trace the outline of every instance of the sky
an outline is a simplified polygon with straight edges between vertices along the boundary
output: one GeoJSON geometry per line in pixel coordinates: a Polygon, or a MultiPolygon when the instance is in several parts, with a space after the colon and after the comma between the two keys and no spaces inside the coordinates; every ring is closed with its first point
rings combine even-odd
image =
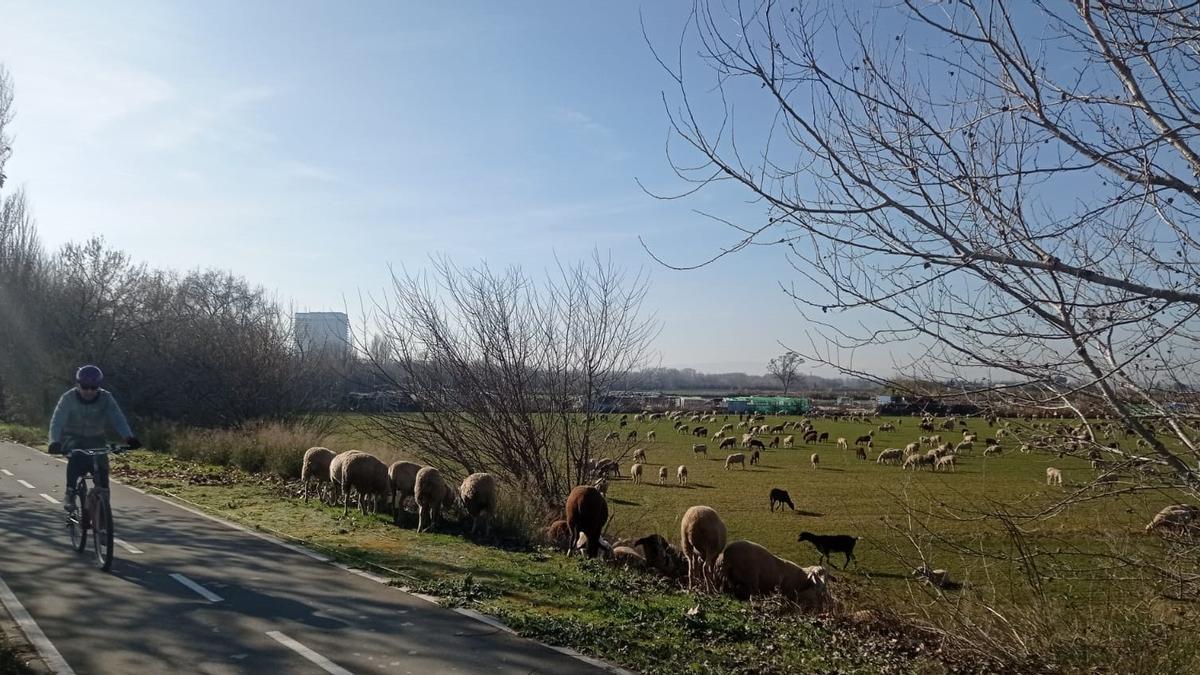
{"type": "MultiPolygon", "coordinates": [[[[358,310],[360,294],[378,294],[388,283],[389,267],[421,269],[432,254],[447,254],[461,264],[520,265],[533,272],[598,251],[652,279],[647,305],[662,323],[656,349],[661,366],[757,372],[786,344],[807,343],[804,320],[778,286],[796,280],[779,248],[757,247],[695,271],[671,271],[650,259],[639,239],[674,263],[696,263],[735,239],[728,229],[696,215],[698,207],[750,215],[761,211],[736,192],[708,192],[688,201],[657,201],[638,186],[674,193],[680,189],[664,150],[669,128],[661,93],[673,84],[654,59],[641,28],[656,47],[674,50],[687,17],[689,3],[535,3],[265,2],[7,2],[0,23],[0,59],[16,85],[15,152],[6,169],[12,184],[26,188],[44,241],[51,248],[98,234],[139,261],[170,269],[225,268],[267,288],[298,310],[358,310]]],[[[855,367],[888,370],[889,354],[860,354],[855,367]]]]}

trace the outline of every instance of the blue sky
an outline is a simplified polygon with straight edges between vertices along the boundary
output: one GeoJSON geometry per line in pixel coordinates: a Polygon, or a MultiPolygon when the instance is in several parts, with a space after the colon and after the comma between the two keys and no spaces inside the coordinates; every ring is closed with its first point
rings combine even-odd
{"type": "MultiPolygon", "coordinates": [[[[200,3],[7,3],[0,26],[0,58],[16,85],[15,154],[6,172],[28,190],[44,239],[52,246],[97,234],[151,265],[180,269],[225,267],[265,286],[301,310],[339,309],[386,285],[389,265],[421,268],[430,253],[448,253],[461,263],[519,264],[534,270],[599,249],[630,268],[646,268],[653,282],[649,305],[664,323],[658,347],[663,365],[758,372],[784,341],[803,341],[804,322],[776,283],[791,278],[781,250],[760,247],[690,273],[658,267],[642,250],[637,236],[678,262],[696,262],[732,239],[728,230],[697,217],[691,209],[711,206],[729,214],[755,212],[738,193],[707,193],[689,202],[661,202],[643,194],[634,179],[668,192],[678,188],[663,150],[668,128],[659,92],[671,85],[642,39],[639,10],[653,42],[673,51],[689,7],[683,3],[348,3],[219,1],[200,3]]],[[[862,355],[856,366],[888,368],[887,354],[862,355]]]]}

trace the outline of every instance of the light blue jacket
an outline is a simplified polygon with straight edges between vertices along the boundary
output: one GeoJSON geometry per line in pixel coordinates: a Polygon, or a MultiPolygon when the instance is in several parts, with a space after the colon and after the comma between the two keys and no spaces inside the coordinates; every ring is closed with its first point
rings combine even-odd
{"type": "Polygon", "coordinates": [[[112,394],[106,390],[99,388],[96,398],[91,401],[85,401],[73,387],[61,396],[54,411],[50,424],[49,437],[50,442],[62,442],[65,449],[75,449],[74,444],[85,440],[92,442],[105,438],[108,424],[124,439],[131,438],[133,434],[124,415],[112,394]]]}

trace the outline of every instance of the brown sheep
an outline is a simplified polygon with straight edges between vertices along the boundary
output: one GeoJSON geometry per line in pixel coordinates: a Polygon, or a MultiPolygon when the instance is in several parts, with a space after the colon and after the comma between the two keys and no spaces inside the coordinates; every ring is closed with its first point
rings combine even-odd
{"type": "Polygon", "coordinates": [[[389,504],[392,499],[392,489],[387,465],[372,455],[360,452],[343,460],[341,468],[343,478],[341,484],[344,507],[344,515],[348,515],[348,507],[351,489],[359,494],[359,510],[365,515],[369,512],[378,512],[380,505],[386,500],[389,504]]]}
{"type": "Polygon", "coordinates": [[[819,566],[805,568],[773,554],[761,545],[748,541],[735,541],[729,543],[718,557],[714,565],[715,577],[722,588],[741,600],[747,600],[754,596],[769,595],[776,592],[808,609],[819,610],[828,602],[827,576],[823,568],[819,566]]]}
{"type": "Polygon", "coordinates": [[[490,524],[488,516],[493,516],[496,508],[498,487],[495,477],[489,473],[475,473],[470,475],[462,482],[459,492],[463,506],[472,520],[471,534],[475,534],[478,524],[482,521],[485,529],[484,536],[490,534],[490,524]]]}
{"type": "Polygon", "coordinates": [[[302,463],[301,476],[303,501],[307,503],[309,498],[309,483],[318,483],[318,497],[329,490],[331,481],[329,470],[330,464],[335,456],[335,452],[323,447],[312,447],[305,452],[302,463]]]}
{"type": "Polygon", "coordinates": [[[414,495],[418,508],[418,532],[430,529],[436,525],[439,519],[443,508],[452,504],[454,500],[454,494],[450,487],[436,468],[427,466],[420,469],[415,478],[414,495]]]}
{"type": "Polygon", "coordinates": [[[565,513],[569,531],[570,546],[568,555],[578,548],[578,538],[581,533],[586,537],[586,555],[590,558],[596,558],[602,544],[601,533],[608,520],[608,509],[606,500],[602,494],[592,486],[575,486],[569,495],[566,504],[565,513]]]}
{"type": "Polygon", "coordinates": [[[566,520],[560,519],[555,521],[546,527],[543,533],[547,542],[556,548],[564,552],[568,551],[571,544],[570,537],[570,530],[566,520]]]}
{"type": "Polygon", "coordinates": [[[404,504],[406,497],[412,497],[415,493],[415,480],[421,466],[413,462],[397,461],[390,466],[388,471],[393,491],[393,498],[394,520],[395,524],[399,524],[400,514],[404,509],[404,504]]]}
{"type": "Polygon", "coordinates": [[[716,511],[706,506],[693,506],[686,511],[681,521],[681,550],[687,561],[689,589],[698,581],[711,588],[713,566],[720,552],[725,548],[726,528],[716,511]]]}

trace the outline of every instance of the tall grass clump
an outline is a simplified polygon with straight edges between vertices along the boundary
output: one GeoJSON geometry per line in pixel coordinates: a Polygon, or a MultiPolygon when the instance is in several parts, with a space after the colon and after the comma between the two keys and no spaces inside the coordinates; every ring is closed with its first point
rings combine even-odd
{"type": "Polygon", "coordinates": [[[303,420],[294,422],[282,422],[278,421],[249,423],[232,429],[186,429],[177,431],[169,440],[169,451],[180,459],[224,466],[233,466],[251,473],[269,473],[285,479],[299,479],[304,452],[309,448],[325,444],[329,431],[322,425],[303,420]]]}
{"type": "Polygon", "coordinates": [[[47,439],[47,433],[46,429],[24,425],[0,422],[0,440],[5,440],[29,446],[32,446],[45,443],[47,439]]]}

